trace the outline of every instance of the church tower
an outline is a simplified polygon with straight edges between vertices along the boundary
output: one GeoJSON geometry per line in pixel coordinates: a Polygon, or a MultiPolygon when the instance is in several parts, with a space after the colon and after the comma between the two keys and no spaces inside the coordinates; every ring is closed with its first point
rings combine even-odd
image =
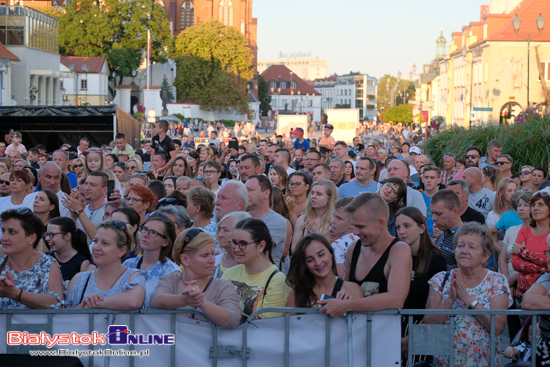
{"type": "Polygon", "coordinates": [[[436,59],[438,59],[446,55],[446,40],[443,35],[443,25],[441,28],[441,33],[439,37],[436,41],[436,59]]]}

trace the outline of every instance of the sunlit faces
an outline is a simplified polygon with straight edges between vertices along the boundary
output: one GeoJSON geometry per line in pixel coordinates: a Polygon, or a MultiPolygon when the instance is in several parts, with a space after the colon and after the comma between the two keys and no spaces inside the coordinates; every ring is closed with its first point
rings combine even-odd
{"type": "Polygon", "coordinates": [[[102,166],[102,160],[103,156],[98,152],[89,152],[87,156],[86,157],[86,163],[89,170],[90,171],[96,171],[101,170],[102,166]]]}
{"type": "Polygon", "coordinates": [[[304,180],[300,175],[296,175],[291,178],[290,177],[289,184],[288,184],[290,192],[294,197],[301,196],[306,194],[310,186],[306,184],[304,180]]]}
{"type": "Polygon", "coordinates": [[[422,181],[424,184],[424,186],[427,191],[431,191],[436,190],[441,180],[436,170],[429,170],[427,169],[423,172],[422,177],[422,181]]]}
{"type": "Polygon", "coordinates": [[[182,253],[180,259],[186,270],[187,270],[196,277],[199,278],[207,277],[211,276],[214,270],[215,262],[215,247],[213,243],[210,243],[197,250],[194,254],[182,253]]]}
{"type": "Polygon", "coordinates": [[[280,183],[280,178],[276,170],[272,169],[270,169],[269,173],[269,177],[271,182],[273,186],[277,186],[278,187],[280,183]]]}
{"type": "Polygon", "coordinates": [[[172,166],[172,171],[173,175],[178,176],[183,176],[185,172],[185,168],[186,168],[184,160],[186,158],[181,158],[175,160],[172,166]]]}
{"type": "Polygon", "coordinates": [[[55,205],[50,203],[50,202],[45,192],[39,191],[37,194],[33,203],[33,211],[36,213],[46,213],[54,209],[55,205]]]}
{"type": "Polygon", "coordinates": [[[187,158],[189,166],[193,168],[195,168],[198,162],[198,160],[190,156],[187,158]]]}
{"type": "Polygon", "coordinates": [[[442,231],[446,231],[452,228],[453,224],[458,213],[458,208],[453,208],[457,210],[452,210],[448,209],[443,200],[436,202],[431,202],[432,220],[434,221],[434,225],[442,231]]]}
{"type": "Polygon", "coordinates": [[[189,180],[183,180],[181,181],[177,181],[176,184],[176,190],[182,193],[186,194],[188,189],[190,188],[190,185],[191,181],[189,180]]]}
{"type": "Polygon", "coordinates": [[[124,246],[118,249],[117,242],[118,235],[115,229],[106,227],[98,228],[96,235],[92,241],[92,255],[94,263],[98,266],[109,264],[116,262],[120,262],[120,260],[126,253],[128,249],[124,246]]]}
{"type": "Polygon", "coordinates": [[[415,221],[411,218],[405,215],[399,215],[396,219],[396,232],[399,238],[409,245],[419,242],[420,237],[425,231],[426,229],[424,225],[420,225],[415,221]]]}
{"type": "Polygon", "coordinates": [[[256,173],[256,168],[253,164],[252,159],[246,159],[241,161],[240,166],[240,176],[242,181],[245,182],[248,180],[249,176],[255,175],[256,173]]]}
{"type": "Polygon", "coordinates": [[[334,276],[332,270],[332,266],[333,262],[332,257],[328,249],[320,242],[316,241],[312,241],[306,248],[304,252],[304,256],[305,264],[307,268],[315,278],[325,278],[328,276],[334,276]]]}
{"type": "Polygon", "coordinates": [[[455,247],[455,258],[459,267],[464,269],[479,266],[485,263],[489,258],[490,254],[484,254],[481,235],[474,233],[469,233],[461,235],[455,247]]]}
{"type": "Polygon", "coordinates": [[[3,222],[1,227],[3,232],[1,239],[3,253],[6,255],[12,256],[22,252],[28,251],[29,247],[32,247],[36,239],[36,234],[26,235],[24,229],[22,228],[20,220],[12,218],[4,222],[3,222]]]}
{"type": "Polygon", "coordinates": [[[50,251],[59,251],[64,249],[67,245],[72,246],[70,242],[70,237],[66,233],[61,230],[60,226],[52,224],[48,224],[46,231],[44,234],[45,239],[50,247],[50,251]]]}
{"type": "Polygon", "coordinates": [[[140,247],[145,251],[157,251],[164,247],[168,246],[169,242],[166,238],[165,225],[162,221],[158,220],[152,220],[144,224],[140,233],[140,247]],[[151,235],[152,231],[160,234],[155,236],[151,235]]]}
{"type": "Polygon", "coordinates": [[[145,180],[143,177],[139,176],[135,177],[131,177],[129,181],[129,185],[130,187],[139,186],[145,186],[146,181],[145,180]]]}
{"type": "Polygon", "coordinates": [[[380,218],[372,213],[368,212],[366,208],[362,207],[350,214],[350,223],[353,228],[353,234],[359,237],[363,246],[370,246],[374,245],[382,232],[383,228],[387,226],[387,224],[380,220],[380,218]]]}
{"type": "Polygon", "coordinates": [[[510,181],[506,187],[506,190],[504,191],[503,198],[506,202],[511,202],[512,195],[517,191],[517,185],[516,183],[512,181],[511,183],[510,181]]]}

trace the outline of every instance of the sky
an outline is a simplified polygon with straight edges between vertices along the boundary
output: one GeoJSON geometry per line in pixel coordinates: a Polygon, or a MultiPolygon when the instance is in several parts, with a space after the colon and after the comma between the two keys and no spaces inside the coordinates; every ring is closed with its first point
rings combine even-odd
{"type": "Polygon", "coordinates": [[[351,71],[365,73],[379,78],[387,73],[396,76],[399,71],[407,78],[413,64],[417,65],[417,73],[421,72],[423,64],[429,63],[435,58],[436,40],[439,36],[443,24],[443,34],[449,46],[452,32],[462,31],[462,27],[480,19],[480,5],[489,4],[489,0],[463,0],[459,1],[435,0],[385,0],[381,1],[363,0],[256,0],[253,4],[253,16],[258,19],[258,61],[279,59],[279,52],[311,52],[313,57],[326,60],[330,74],[345,74],[351,71]]]}

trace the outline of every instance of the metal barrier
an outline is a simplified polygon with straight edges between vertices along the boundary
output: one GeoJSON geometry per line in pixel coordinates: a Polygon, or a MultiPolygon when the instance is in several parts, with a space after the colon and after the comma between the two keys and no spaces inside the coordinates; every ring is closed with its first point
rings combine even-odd
{"type": "MultiPolygon", "coordinates": [[[[408,358],[410,366],[415,355],[448,355],[451,367],[453,365],[454,319],[456,315],[490,315],[491,322],[490,333],[490,346],[495,345],[495,316],[500,315],[549,315],[550,311],[494,310],[389,310],[373,313],[348,313],[342,320],[325,317],[324,366],[336,365],[331,362],[333,338],[331,333],[333,324],[345,322],[347,330],[347,366],[351,367],[360,363],[354,359],[358,352],[366,353],[366,367],[372,366],[373,346],[373,317],[382,316],[403,316],[408,318],[409,326],[409,345],[408,358]],[[412,324],[413,316],[427,314],[450,315],[450,324],[442,325],[412,324]],[[354,347],[354,335],[357,339],[353,324],[366,318],[366,344],[364,349],[354,347]]],[[[0,331],[21,331],[36,333],[43,331],[52,335],[54,316],[76,314],[88,316],[88,333],[94,331],[98,315],[106,315],[108,325],[115,323],[118,316],[129,317],[129,328],[134,331],[136,318],[145,315],[170,315],[170,333],[176,336],[177,314],[193,314],[204,318],[211,329],[212,337],[209,356],[213,367],[217,367],[219,362],[233,360],[233,366],[240,358],[240,365],[247,367],[251,359],[250,336],[251,328],[258,328],[257,316],[267,312],[277,312],[284,313],[284,351],[282,358],[285,367],[291,366],[291,336],[298,331],[293,329],[291,323],[310,314],[317,314],[319,309],[287,308],[265,308],[257,311],[248,317],[247,321],[237,330],[242,330],[242,346],[220,344],[219,335],[220,330],[200,311],[192,309],[171,310],[147,309],[132,312],[86,309],[28,310],[0,310],[0,319],[4,317],[5,321],[0,327],[0,331]],[[46,318],[46,322],[35,322],[15,323],[12,318],[16,315],[40,315],[46,318]],[[291,313],[298,313],[295,319],[291,318],[291,313]]],[[[5,346],[8,354],[28,354],[30,350],[41,349],[35,346],[5,346]]],[[[532,365],[536,366],[536,327],[532,327],[532,365]]],[[[176,366],[176,344],[170,346],[169,366],[176,366]]],[[[490,347],[490,367],[495,365],[495,348],[490,347]]],[[[112,359],[107,355],[102,362],[105,367],[110,366],[112,359]]],[[[93,355],[88,357],[88,366],[95,366],[93,355]]],[[[129,358],[129,367],[135,367],[136,358],[129,358]]],[[[1,333],[0,343],[7,333],[1,333]]],[[[130,344],[129,349],[134,350],[134,345],[130,344]]],[[[533,326],[537,319],[533,316],[533,326]]],[[[95,350],[93,343],[89,348],[95,350]]],[[[356,325],[355,330],[363,325],[356,325]]],[[[344,365],[343,360],[337,365],[344,365]]],[[[282,321],[281,318],[272,319],[282,321]]]]}

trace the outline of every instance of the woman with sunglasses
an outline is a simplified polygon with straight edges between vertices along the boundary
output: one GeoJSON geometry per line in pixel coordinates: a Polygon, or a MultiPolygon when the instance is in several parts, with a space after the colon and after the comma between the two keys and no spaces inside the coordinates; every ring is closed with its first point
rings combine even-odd
{"type": "MultiPolygon", "coordinates": [[[[238,265],[226,270],[221,278],[231,281],[237,290],[240,300],[241,312],[248,316],[259,309],[271,307],[285,307],[290,289],[286,284],[286,278],[283,273],[279,271],[273,262],[271,254],[273,246],[273,240],[265,223],[258,219],[249,218],[241,221],[236,225],[231,243],[238,265]]],[[[256,318],[268,318],[282,316],[282,313],[262,313],[256,318]]]]}
{"type": "Polygon", "coordinates": [[[185,272],[175,272],[168,274],[161,278],[151,298],[150,304],[152,308],[170,309],[189,308],[199,309],[213,322],[219,327],[234,329],[240,324],[239,298],[234,287],[230,282],[212,277],[215,262],[214,251],[214,239],[199,228],[194,228],[186,230],[178,235],[172,252],[172,256],[178,265],[183,265],[185,272]]]}
{"type": "Polygon", "coordinates": [[[392,236],[396,236],[396,230],[395,226],[396,220],[396,215],[399,210],[406,207],[407,187],[406,183],[398,177],[391,177],[381,186],[377,194],[388,204],[390,214],[387,225],[389,231],[392,236]]]}
{"type": "Polygon", "coordinates": [[[44,240],[48,243],[51,251],[46,254],[55,258],[60,266],[63,280],[67,285],[70,281],[77,273],[86,271],[90,268],[91,254],[87,242],[86,234],[81,230],[77,228],[75,223],[72,219],[64,217],[58,217],[49,221],[44,236],[44,240]]]}
{"type": "Polygon", "coordinates": [[[26,170],[17,170],[12,172],[10,178],[10,189],[12,195],[0,198],[0,213],[7,210],[20,208],[24,206],[27,207],[32,207],[32,202],[24,204],[25,197],[31,192],[31,178],[26,170]]]}
{"type": "Polygon", "coordinates": [[[127,192],[126,196],[124,198],[129,207],[133,208],[137,212],[140,217],[140,225],[144,223],[146,219],[146,214],[153,204],[155,199],[153,192],[148,188],[144,186],[132,186],[127,192]]]}
{"type": "Polygon", "coordinates": [[[17,308],[22,309],[27,308],[42,309],[59,307],[63,299],[63,289],[61,273],[57,262],[50,256],[35,251],[44,231],[44,223],[28,208],[21,208],[4,211],[0,215],[2,222],[2,235],[1,239],[3,251],[3,255],[0,259],[0,309],[17,308]]]}
{"type": "Polygon", "coordinates": [[[289,195],[286,199],[290,213],[290,221],[294,227],[299,217],[304,214],[304,210],[310,189],[312,180],[309,175],[301,172],[294,172],[289,175],[288,183],[289,195]]]}
{"type": "Polygon", "coordinates": [[[531,191],[533,187],[532,178],[532,173],[533,167],[528,165],[523,165],[520,169],[518,173],[520,178],[521,184],[518,189],[518,190],[525,191],[531,191]]]}
{"type": "Polygon", "coordinates": [[[140,158],[130,158],[126,163],[126,170],[128,175],[130,176],[135,172],[142,171],[143,169],[143,165],[140,158]]]}
{"type": "Polygon", "coordinates": [[[148,309],[150,296],[154,291],[161,277],[172,272],[181,272],[180,268],[170,259],[172,251],[173,244],[176,238],[176,233],[174,224],[167,216],[159,212],[153,212],[140,228],[140,245],[143,255],[124,261],[123,265],[135,269],[146,270],[146,278],[145,285],[146,295],[143,307],[148,309]]]}
{"type": "Polygon", "coordinates": [[[516,292],[516,302],[519,308],[523,295],[535,282],[540,275],[548,271],[545,251],[548,249],[547,238],[550,233],[550,189],[547,188],[534,194],[530,201],[530,214],[531,220],[530,227],[523,227],[519,231],[511,251],[513,269],[518,272],[516,292]]]}
{"type": "Polygon", "coordinates": [[[294,234],[292,240],[292,253],[304,236],[311,233],[319,233],[328,238],[328,233],[334,205],[338,198],[336,186],[332,181],[324,179],[313,182],[305,207],[305,214],[299,217],[296,222],[294,234]]]}
{"type": "Polygon", "coordinates": [[[77,174],[80,169],[84,167],[84,159],[79,157],[72,160],[71,165],[71,171],[76,174],[77,174]]]}
{"type": "Polygon", "coordinates": [[[126,223],[119,221],[108,220],[99,225],[95,236],[92,242],[92,257],[97,269],[77,274],[71,281],[67,290],[68,295],[67,300],[68,307],[85,308],[97,308],[115,310],[135,310],[142,307],[145,297],[145,276],[144,272],[124,266],[121,261],[133,244],[133,237],[126,223]]]}
{"type": "Polygon", "coordinates": [[[333,248],[327,239],[323,236],[317,233],[313,233],[304,237],[297,246],[291,260],[287,281],[288,286],[292,288],[289,295],[287,303],[287,307],[301,307],[305,308],[318,307],[317,301],[321,300],[323,295],[340,299],[363,298],[363,293],[359,285],[351,282],[345,281],[337,276],[336,265],[333,248]]]}
{"type": "Polygon", "coordinates": [[[115,163],[118,162],[118,159],[116,154],[112,153],[109,153],[105,155],[105,167],[111,171],[113,171],[115,163]]]}

